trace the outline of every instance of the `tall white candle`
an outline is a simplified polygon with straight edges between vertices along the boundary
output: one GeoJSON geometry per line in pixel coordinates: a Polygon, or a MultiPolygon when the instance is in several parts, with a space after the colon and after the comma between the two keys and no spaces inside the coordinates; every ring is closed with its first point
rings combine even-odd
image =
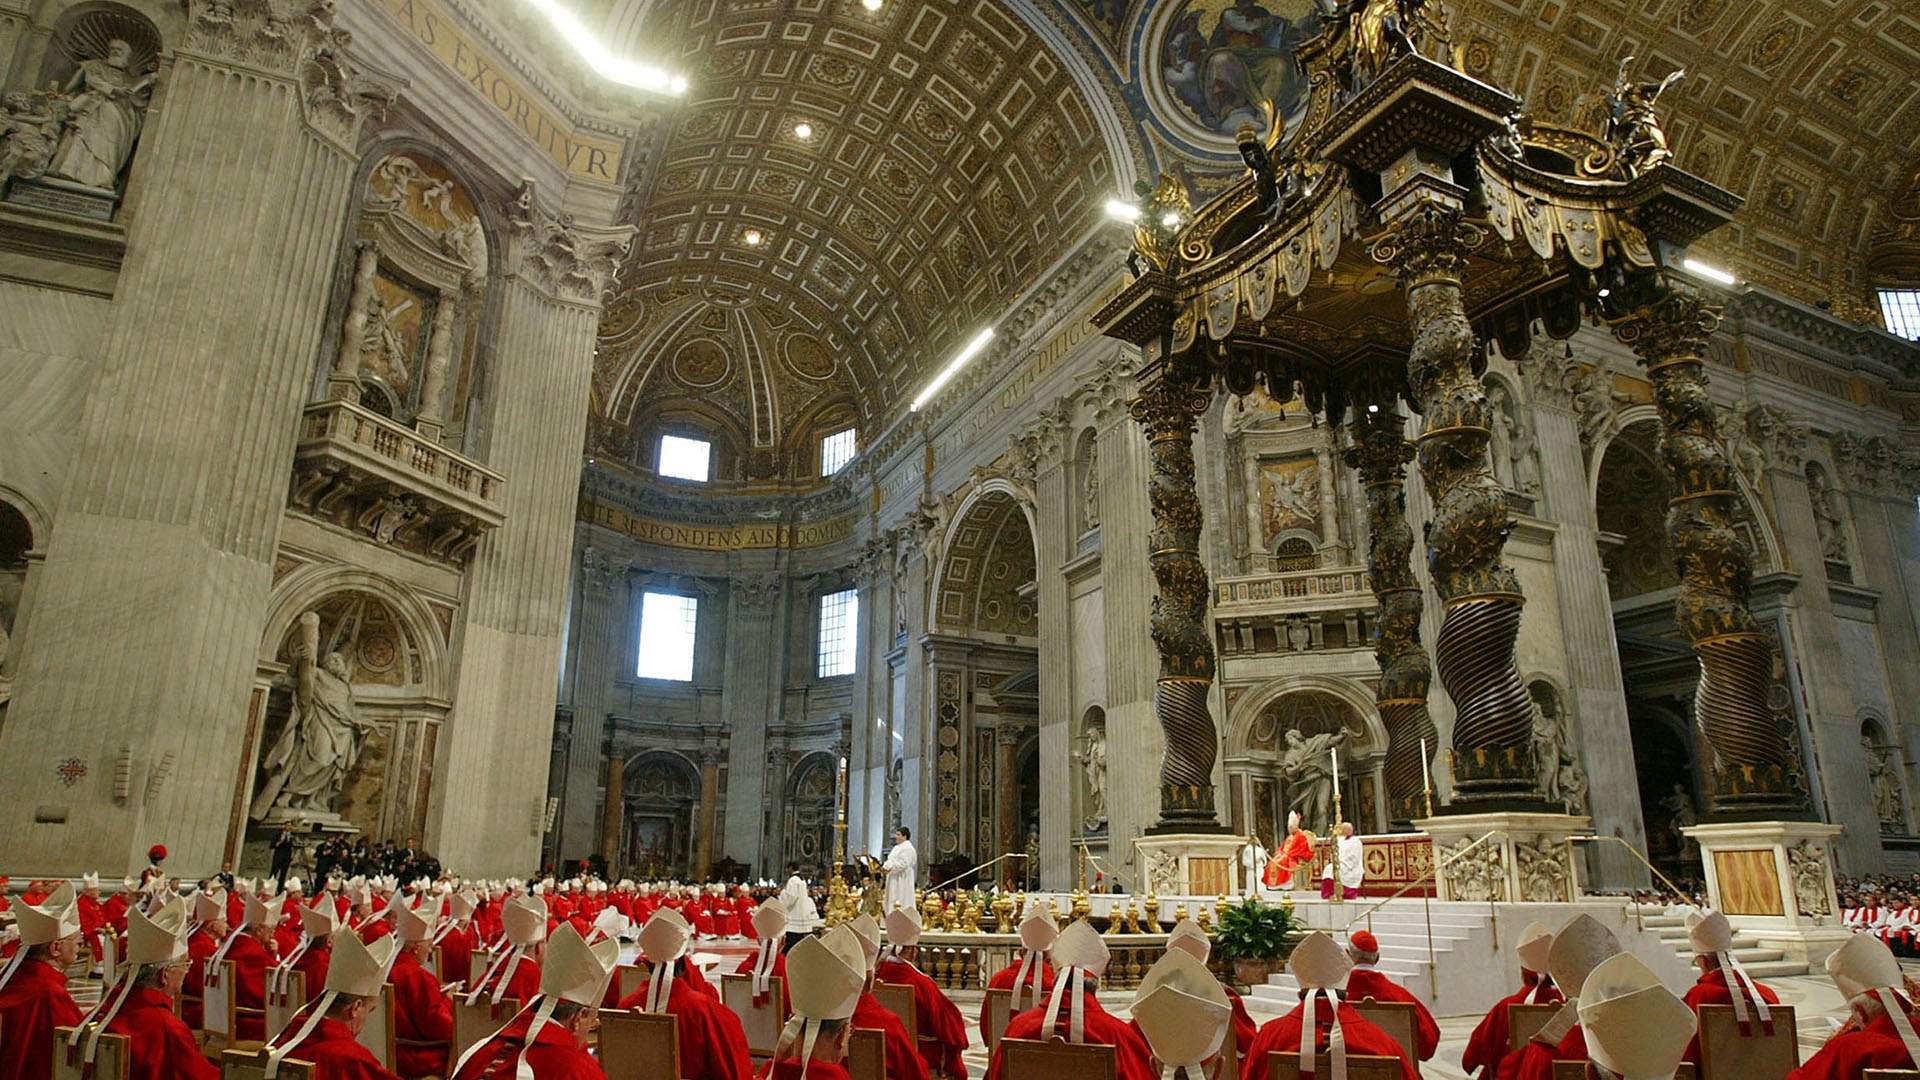
{"type": "Polygon", "coordinates": [[[1337,803],[1340,798],[1340,787],[1338,753],[1337,747],[1330,747],[1330,755],[1332,771],[1333,793],[1337,803]]]}
{"type": "Polygon", "coordinates": [[[1430,775],[1430,771],[1428,747],[1426,737],[1421,738],[1421,760],[1423,780],[1423,792],[1431,793],[1432,783],[1430,775]]]}

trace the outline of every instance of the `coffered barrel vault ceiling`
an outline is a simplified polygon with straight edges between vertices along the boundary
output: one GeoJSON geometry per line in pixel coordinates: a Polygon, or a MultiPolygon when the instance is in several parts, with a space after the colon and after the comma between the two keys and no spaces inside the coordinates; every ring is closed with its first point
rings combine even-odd
{"type": "MultiPolygon", "coordinates": [[[[750,479],[772,479],[792,426],[830,401],[849,401],[869,432],[891,422],[930,374],[1100,221],[1102,203],[1138,171],[1183,167],[1203,198],[1240,174],[1227,144],[1170,144],[1169,103],[1152,97],[1146,67],[1161,62],[1162,30],[1185,16],[1209,26],[1230,0],[888,0],[874,13],[855,0],[577,0],[614,49],[674,66],[691,80],[650,170],[635,179],[630,212],[640,230],[604,327],[596,399],[596,449],[613,457],[638,457],[631,426],[665,402],[695,399],[731,426],[750,479]]],[[[1708,242],[1715,256],[1755,281],[1855,318],[1872,310],[1868,256],[1901,231],[1920,235],[1920,9],[1896,0],[1455,0],[1454,35],[1470,74],[1519,92],[1538,121],[1595,127],[1623,57],[1650,75],[1685,66],[1689,73],[1663,103],[1680,163],[1750,200],[1733,227],[1708,242]]],[[[1306,19],[1313,0],[1266,0],[1260,7],[1286,20],[1306,19]]]]}

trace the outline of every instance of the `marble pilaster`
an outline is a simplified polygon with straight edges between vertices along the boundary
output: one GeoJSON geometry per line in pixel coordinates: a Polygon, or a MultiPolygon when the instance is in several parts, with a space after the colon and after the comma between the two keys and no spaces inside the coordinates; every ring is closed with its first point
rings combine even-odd
{"type": "MultiPolygon", "coordinates": [[[[562,696],[587,733],[597,732],[610,709],[615,673],[621,665],[617,656],[632,603],[627,585],[627,565],[601,548],[587,547],[581,550],[575,581],[571,672],[562,696]]],[[[596,813],[590,794],[598,784],[602,766],[602,746],[596,738],[573,739],[566,762],[566,778],[559,822],[559,853],[564,860],[578,859],[595,847],[596,813]]],[[[603,809],[598,828],[605,830],[603,809]]]]}
{"type": "Polygon", "coordinates": [[[693,860],[689,869],[690,877],[696,881],[704,880],[714,860],[716,837],[717,810],[719,797],[718,771],[725,755],[717,744],[709,743],[701,748],[699,756],[700,792],[696,812],[693,860]]]}
{"type": "Polygon", "coordinates": [[[722,708],[727,721],[729,810],[716,855],[739,860],[755,871],[763,870],[763,809],[767,796],[767,727],[778,714],[778,689],[784,673],[781,659],[787,654],[776,631],[784,605],[785,577],[777,572],[749,572],[731,578],[729,586],[728,640],[722,689],[722,708]]]}
{"type": "MultiPolygon", "coordinates": [[[[1102,552],[1101,577],[1106,658],[1106,721],[1108,732],[1109,862],[1139,882],[1138,868],[1131,865],[1131,841],[1157,820],[1159,760],[1165,743],[1153,705],[1158,656],[1148,629],[1155,584],[1147,559],[1150,513],[1144,497],[1149,470],[1146,434],[1122,414],[1100,428],[1102,552]]],[[[1051,865],[1043,864],[1048,883],[1059,879],[1051,865]]]]}
{"type": "MultiPolygon", "coordinates": [[[[1040,785],[1041,864],[1034,868],[1048,886],[1061,887],[1074,860],[1070,848],[1073,832],[1073,783],[1046,780],[1047,763],[1071,764],[1074,751],[1073,638],[1067,581],[1060,568],[1073,557],[1076,542],[1074,516],[1063,512],[1036,513],[1037,572],[1040,759],[1044,776],[1040,785]]],[[[1039,507],[1064,509],[1072,504],[1071,471],[1056,453],[1043,463],[1035,479],[1039,507]]],[[[1001,764],[1003,778],[1017,776],[1010,746],[1008,756],[1001,764]]],[[[1017,860],[997,872],[1000,877],[1023,868],[1017,860]]],[[[1003,779],[1002,791],[1016,792],[1016,785],[1003,779]]],[[[1025,840],[1020,836],[1008,850],[1022,850],[1025,840]]]]}
{"type": "MultiPolygon", "coordinates": [[[[1855,488],[1849,496],[1858,549],[1855,570],[1865,585],[1880,592],[1881,598],[1874,611],[1881,653],[1889,658],[1920,656],[1920,514],[1912,494],[1901,492],[1881,494],[1855,488]]],[[[1895,738],[1902,742],[1908,763],[1920,761],[1920,664],[1888,663],[1882,666],[1892,707],[1895,738]]],[[[1904,779],[1910,805],[1916,788],[1911,770],[1904,779]]]]}
{"type": "MultiPolygon", "coordinates": [[[[252,741],[248,711],[298,419],[316,354],[351,190],[355,139],[370,102],[353,92],[321,104],[304,93],[302,79],[319,75],[310,45],[330,32],[329,15],[276,23],[218,21],[213,5],[188,4],[187,31],[147,115],[135,167],[140,182],[122,209],[128,242],[57,519],[35,575],[35,630],[9,664],[19,677],[0,747],[0,861],[24,873],[65,872],[75,865],[133,868],[148,844],[163,838],[183,866],[213,866],[237,850],[237,809],[249,794],[252,741]],[[119,804],[112,799],[114,761],[125,746],[142,771],[172,758],[172,777],[119,804]],[[71,758],[88,769],[71,787],[54,766],[71,758]]],[[[539,726],[543,742],[551,726],[550,708],[539,726]]]]}
{"type": "MultiPolygon", "coordinates": [[[[531,187],[523,190],[512,211],[500,278],[489,464],[508,477],[501,491],[507,521],[481,541],[468,568],[460,666],[427,840],[444,862],[476,877],[522,872],[536,854],[544,786],[525,768],[547,736],[557,685],[572,549],[573,519],[602,292],[633,230],[595,228],[559,219],[541,208],[531,187]],[[496,823],[490,830],[471,827],[481,821],[496,823]]],[[[582,717],[590,731],[596,718],[582,717]]]]}

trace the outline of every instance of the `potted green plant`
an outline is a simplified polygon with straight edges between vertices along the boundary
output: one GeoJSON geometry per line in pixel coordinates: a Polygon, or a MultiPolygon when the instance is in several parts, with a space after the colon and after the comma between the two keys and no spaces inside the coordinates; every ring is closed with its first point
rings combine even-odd
{"type": "Polygon", "coordinates": [[[1222,905],[1218,908],[1213,947],[1222,958],[1232,961],[1236,981],[1247,986],[1263,985],[1272,973],[1284,964],[1294,946],[1293,935],[1298,923],[1291,905],[1276,906],[1264,903],[1256,898],[1249,898],[1237,905],[1222,905]]]}

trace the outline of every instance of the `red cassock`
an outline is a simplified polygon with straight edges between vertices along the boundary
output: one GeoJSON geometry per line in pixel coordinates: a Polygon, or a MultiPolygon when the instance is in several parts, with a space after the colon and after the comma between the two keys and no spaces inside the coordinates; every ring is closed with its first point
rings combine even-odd
{"type": "Polygon", "coordinates": [[[331,942],[313,944],[292,966],[304,975],[305,997],[299,1004],[304,1005],[318,998],[324,991],[331,960],[331,942]]]}
{"type": "MultiPolygon", "coordinates": [[[[229,892],[227,903],[227,922],[230,927],[240,927],[245,920],[245,897],[237,892],[229,892]]],[[[124,927],[124,921],[120,924],[124,927]]]]}
{"type": "MultiPolygon", "coordinates": [[[[1090,992],[1083,995],[1085,1043],[1115,1046],[1118,1080],[1158,1080],[1158,1074],[1151,1066],[1151,1051],[1137,1030],[1106,1012],[1090,992]]],[[[1046,1008],[1044,1004],[1021,1012],[1012,1019],[1002,1038],[1037,1040],[1043,1038],[1046,1008]]],[[[1066,1038],[1069,1033],[1071,1001],[1063,998],[1053,1034],[1066,1038]]],[[[989,1064],[985,1080],[998,1080],[1001,1068],[1001,1054],[997,1049],[989,1064]]]]}
{"type": "Polygon", "coordinates": [[[753,923],[752,918],[757,906],[749,895],[743,895],[735,897],[734,904],[739,924],[739,933],[750,940],[759,940],[758,932],[753,923]]]}
{"type": "Polygon", "coordinates": [[[473,977],[471,960],[474,943],[474,928],[470,925],[450,930],[438,944],[440,965],[444,969],[439,973],[443,981],[465,983],[473,977]]]}
{"type": "MultiPolygon", "coordinates": [[[[740,1020],[731,1010],[686,978],[675,978],[669,990],[666,1011],[677,1019],[681,1075],[688,1080],[749,1080],[752,1070],[748,1048],[740,1020]]],[[[638,1008],[645,999],[646,983],[640,990],[620,1003],[622,1009],[638,1008]]]]}
{"type": "MultiPolygon", "coordinates": [[[[1472,1032],[1463,1055],[1462,1068],[1479,1080],[1495,1080],[1500,1075],[1499,1064],[1508,1054],[1507,1046],[1510,1032],[1508,1009],[1510,1005],[1528,1003],[1528,995],[1535,993],[1534,976],[1528,973],[1529,984],[1499,1002],[1490,1010],[1472,1032]]],[[[1565,999],[1556,986],[1540,987],[1533,1004],[1556,1004],[1565,999]]]]}
{"type": "Polygon", "coordinates": [[[53,1063],[54,1027],[77,1025],[84,1015],[68,993],[65,975],[51,964],[31,959],[24,961],[4,988],[0,988],[0,1076],[10,1080],[50,1080],[53,1063]]]}
{"type": "Polygon", "coordinates": [[[283,957],[291,954],[298,947],[303,935],[303,925],[296,906],[290,906],[286,908],[288,915],[275,929],[276,954],[283,957]]]}
{"type": "Polygon", "coordinates": [[[1537,1041],[1530,1041],[1503,1059],[1497,1071],[1500,1080],[1552,1080],[1554,1061],[1583,1061],[1588,1059],[1583,1030],[1576,1024],[1556,1047],[1537,1041]]]}
{"type": "Polygon", "coordinates": [[[1242,996],[1231,987],[1223,986],[1232,1006],[1232,1021],[1236,1046],[1244,1053],[1244,1048],[1249,1047],[1257,1036],[1258,1028],[1248,1012],[1242,996]]]}
{"type": "MultiPolygon", "coordinates": [[[[1251,1045],[1243,1049],[1242,1080],[1268,1080],[1268,1054],[1272,1052],[1299,1052],[1302,1046],[1304,1002],[1290,1014],[1268,1022],[1260,1028],[1251,1045]]],[[[1404,1080],[1418,1080],[1418,1072],[1392,1037],[1360,1016],[1350,1005],[1343,1002],[1337,1007],[1347,1053],[1398,1058],[1404,1080]]],[[[1325,1075],[1332,1019],[1323,997],[1316,1005],[1315,1027],[1316,1075],[1325,1075]]]]}
{"type": "Polygon", "coordinates": [[[219,948],[220,941],[209,931],[202,929],[195,932],[189,939],[190,965],[182,987],[181,1017],[190,1029],[200,1030],[204,1022],[203,1005],[199,999],[203,996],[206,963],[219,948]]]}
{"type": "Polygon", "coordinates": [[[448,1067],[448,1044],[452,1038],[452,1003],[442,990],[440,982],[410,953],[400,953],[395,960],[388,979],[394,987],[395,1039],[441,1044],[437,1046],[396,1045],[396,1070],[404,1077],[444,1076],[448,1067]]]}
{"type": "Polygon", "coordinates": [[[381,937],[392,933],[392,927],[389,921],[383,918],[369,920],[356,928],[363,944],[370,944],[377,940],[381,937]]]}
{"type": "MultiPolygon", "coordinates": [[[[758,1074],[760,1080],[801,1080],[803,1062],[793,1057],[769,1062],[758,1074]]],[[[831,1063],[816,1060],[806,1063],[805,1080],[852,1080],[842,1063],[831,1063]]]]}
{"type": "MultiPolygon", "coordinates": [[[[235,938],[224,959],[234,961],[236,980],[232,993],[236,1008],[263,1010],[265,1002],[265,975],[273,959],[258,941],[244,933],[235,938]]],[[[264,1015],[258,1013],[251,1015],[239,1015],[236,1020],[236,1037],[240,1040],[264,1041],[267,1037],[264,1015]]]]}
{"type": "Polygon", "coordinates": [[[857,1002],[851,1021],[856,1028],[869,1028],[883,1031],[887,1080],[930,1080],[926,1065],[898,1017],[881,1005],[871,993],[862,993],[857,1002]]]}
{"type": "MultiPolygon", "coordinates": [[[[784,954],[776,950],[773,955],[772,965],[770,975],[782,988],[783,1012],[782,1021],[792,1016],[790,994],[787,989],[786,968],[784,954]]],[[[743,958],[734,970],[736,974],[751,975],[758,959],[758,953],[743,958]]]]}
{"type": "Polygon", "coordinates": [[[1370,997],[1377,1001],[1410,1003],[1416,1006],[1417,1024],[1417,1039],[1419,1059],[1423,1061],[1431,1059],[1435,1053],[1440,1032],[1437,1023],[1427,1007],[1410,992],[1392,981],[1380,972],[1357,967],[1349,975],[1345,993],[1347,1001],[1360,1001],[1370,997]]]}
{"type": "Polygon", "coordinates": [[[703,902],[694,907],[688,917],[699,937],[711,937],[715,935],[715,922],[713,913],[708,905],[703,902]]]}
{"type": "Polygon", "coordinates": [[[913,991],[915,1006],[915,1029],[920,1038],[919,1052],[931,1073],[941,1073],[964,1080],[967,1071],[962,1057],[969,1043],[964,1020],[958,1009],[933,981],[912,964],[897,958],[887,958],[877,965],[875,977],[878,981],[910,986],[913,991]]]}
{"type": "MultiPolygon", "coordinates": [[[[997,972],[989,981],[987,989],[1013,989],[1015,979],[1019,973],[1019,965],[1017,961],[997,972]]],[[[1050,966],[1042,959],[1039,968],[1041,995],[1039,999],[1043,1004],[1054,983],[1054,974],[1050,966]]],[[[987,1026],[988,1019],[985,1000],[983,999],[978,1020],[982,1032],[987,1026]]],[[[1030,987],[1019,995],[1020,1004],[1028,1004],[1031,992],[1030,987]]],[[[1033,972],[1029,970],[1029,980],[1033,979],[1033,972]]]]}
{"type": "MultiPolygon", "coordinates": [[[[605,1074],[597,1062],[564,1027],[550,1022],[542,1026],[525,1052],[525,1058],[537,1080],[606,1080],[605,1074]]],[[[517,1060],[515,1053],[522,1046],[532,1021],[532,1013],[526,1013],[517,1017],[474,1052],[452,1080],[515,1080],[517,1060]]]]}
{"type": "MultiPolygon", "coordinates": [[[[1693,987],[1689,989],[1683,1000],[1696,1014],[1702,1004],[1733,1005],[1733,991],[1727,986],[1727,969],[1717,969],[1702,974],[1693,987]]],[[[1697,1033],[1683,1056],[1683,1061],[1699,1064],[1699,1042],[1697,1033]]],[[[1778,1004],[1777,994],[1769,987],[1756,982],[1755,987],[1763,1001],[1769,1004],[1778,1004]]],[[[1749,1003],[1749,1016],[1751,1024],[1759,1023],[1749,1003]]]]}
{"type": "Polygon", "coordinates": [[[171,998],[159,989],[137,988],[130,992],[128,998],[106,1029],[108,1033],[128,1036],[128,1080],[218,1080],[219,1072],[202,1054],[188,1025],[173,1013],[171,998]]]}
{"type": "Polygon", "coordinates": [[[1866,1069],[1911,1069],[1915,1066],[1890,1017],[1884,1014],[1878,1015],[1861,1030],[1843,1031],[1829,1039],[1823,1047],[1788,1076],[1786,1080],[1858,1080],[1866,1069]]]}
{"type": "MultiPolygon", "coordinates": [[[[310,1034],[286,1055],[291,1060],[311,1062],[315,1067],[315,1080],[400,1080],[397,1076],[383,1067],[368,1049],[357,1042],[353,1032],[342,1022],[323,1018],[310,1034]]],[[[298,1027],[293,1027],[275,1042],[276,1046],[291,1040],[298,1032],[298,1027]]]]}
{"type": "Polygon", "coordinates": [[[97,963],[102,951],[101,928],[107,924],[105,908],[102,902],[90,896],[83,894],[76,899],[82,933],[90,948],[97,963]]]}
{"type": "Polygon", "coordinates": [[[514,999],[524,1006],[539,994],[540,978],[540,968],[530,957],[522,956],[515,963],[510,974],[496,974],[494,978],[488,981],[481,996],[481,1000],[490,1000],[493,989],[503,977],[507,979],[507,986],[502,999],[514,999]]]}
{"type": "Polygon", "coordinates": [[[1296,830],[1290,833],[1277,852],[1268,860],[1263,875],[1263,883],[1270,888],[1277,888],[1291,884],[1294,868],[1310,861],[1313,854],[1312,839],[1304,831],[1296,830]]]}
{"type": "Polygon", "coordinates": [[[125,932],[127,924],[127,912],[131,903],[124,894],[114,894],[104,902],[103,909],[106,922],[114,928],[116,934],[125,932]]]}

